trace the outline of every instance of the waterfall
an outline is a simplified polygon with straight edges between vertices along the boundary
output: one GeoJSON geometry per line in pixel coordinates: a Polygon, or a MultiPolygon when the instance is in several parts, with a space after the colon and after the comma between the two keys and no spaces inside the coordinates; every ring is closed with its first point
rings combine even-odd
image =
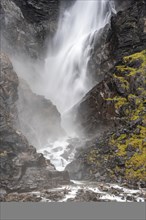
{"type": "Polygon", "coordinates": [[[100,30],[109,21],[111,14],[114,9],[114,4],[109,0],[77,0],[74,5],[67,9],[64,13],[60,15],[58,27],[56,34],[54,37],[53,42],[50,43],[47,56],[45,62],[44,82],[43,83],[44,89],[44,93],[57,107],[61,113],[65,112],[78,102],[87,92],[93,86],[89,79],[87,75],[87,68],[88,62],[90,55],[91,43],[94,32],[100,30]]]}
{"type": "Polygon", "coordinates": [[[43,92],[57,107],[61,113],[62,121],[62,125],[66,131],[68,136],[61,140],[58,140],[54,143],[49,143],[45,149],[41,149],[40,152],[44,153],[45,156],[48,157],[58,170],[63,170],[68,163],[72,161],[75,151],[74,147],[70,147],[72,148],[68,158],[64,158],[63,154],[65,154],[71,149],[68,149],[69,144],[68,139],[69,136],[73,137],[77,137],[79,134],[77,130],[74,126],[72,122],[73,115],[67,114],[68,110],[73,106],[91,89],[93,85],[87,72],[88,63],[90,56],[91,45],[95,31],[96,33],[108,23],[112,13],[114,9],[114,5],[111,0],[77,0],[74,5],[67,9],[64,13],[60,15],[59,23],[58,24],[58,28],[53,40],[49,45],[48,52],[45,62],[45,69],[43,77],[44,78],[43,82],[44,92],[43,92]]]}

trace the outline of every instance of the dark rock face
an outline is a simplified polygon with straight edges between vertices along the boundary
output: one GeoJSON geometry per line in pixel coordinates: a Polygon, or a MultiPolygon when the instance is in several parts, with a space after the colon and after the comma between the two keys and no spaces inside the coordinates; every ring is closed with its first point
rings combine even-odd
{"type": "MultiPolygon", "coordinates": [[[[93,50],[91,55],[91,59],[89,62],[89,73],[94,74],[93,78],[98,82],[101,82],[92,89],[75,108],[78,112],[77,122],[79,122],[79,117],[81,120],[81,124],[83,128],[85,128],[87,134],[96,132],[96,129],[103,130],[111,126],[111,120],[113,125],[115,115],[115,111],[113,106],[111,102],[106,103],[103,96],[103,92],[110,96],[114,96],[117,92],[124,96],[124,94],[127,95],[127,85],[121,87],[119,82],[119,78],[114,78],[114,81],[111,76],[109,76],[111,72],[115,72],[114,65],[122,65],[122,58],[136,52],[143,51],[146,47],[146,33],[145,29],[146,25],[145,19],[146,19],[146,1],[132,1],[131,5],[128,9],[118,12],[118,14],[113,16],[111,20],[111,27],[109,31],[109,24],[98,34],[99,38],[97,39],[95,32],[95,36],[93,50]],[[105,76],[108,79],[104,80],[105,76]],[[106,125],[103,127],[102,125],[106,125]]],[[[140,64],[140,60],[132,62],[129,67],[134,67],[135,64],[137,69],[140,64]]],[[[134,85],[134,81],[132,78],[129,83],[134,85]]],[[[78,129],[81,130],[81,127],[78,129]]]]}
{"type": "Polygon", "coordinates": [[[116,63],[120,62],[123,56],[129,55],[133,53],[141,51],[146,48],[146,21],[145,23],[146,17],[146,2],[142,0],[135,0],[131,1],[119,1],[125,3],[130,7],[126,7],[123,11],[119,11],[117,14],[112,16],[111,21],[110,28],[108,24],[104,29],[99,32],[101,33],[95,33],[92,53],[91,54],[91,58],[89,62],[89,74],[92,74],[95,81],[99,82],[103,80],[105,75],[107,75],[109,71],[113,68],[116,63]]]}
{"type": "Polygon", "coordinates": [[[107,130],[111,127],[115,125],[114,122],[114,118],[116,114],[115,110],[114,103],[106,101],[103,97],[107,95],[107,97],[111,95],[112,96],[116,94],[114,82],[109,78],[105,81],[103,81],[96,86],[88,93],[74,110],[77,111],[77,116],[76,123],[79,124],[78,129],[79,131],[83,130],[83,134],[85,132],[86,135],[90,137],[91,136],[97,135],[97,131],[100,131],[100,133],[105,132],[105,130],[107,130]]]}
{"type": "Polygon", "coordinates": [[[38,189],[43,187],[47,188],[56,186],[59,184],[69,183],[69,177],[68,172],[60,172],[56,171],[54,166],[40,154],[36,153],[36,149],[32,146],[30,146],[27,140],[20,131],[16,130],[16,122],[18,122],[18,115],[16,105],[16,101],[18,98],[18,93],[17,89],[18,85],[18,79],[16,74],[13,70],[13,67],[7,55],[2,52],[0,56],[1,66],[1,73],[0,77],[1,81],[0,88],[0,174],[1,172],[0,181],[0,188],[4,189],[8,192],[13,191],[30,191],[33,189],[38,189]]]}
{"type": "Polygon", "coordinates": [[[16,4],[22,11],[23,14],[25,18],[28,22],[29,23],[40,23],[40,22],[48,20],[49,21],[50,19],[56,21],[58,17],[59,13],[59,7],[60,1],[58,0],[49,0],[51,1],[45,0],[39,0],[41,1],[33,0],[26,0],[25,2],[22,0],[13,0],[16,4]]]}
{"type": "Polygon", "coordinates": [[[87,142],[76,154],[75,160],[66,167],[69,172],[72,179],[82,180],[80,179],[108,182],[126,183],[129,186],[135,188],[140,186],[145,187],[146,166],[145,159],[145,110],[145,95],[146,51],[146,25],[145,21],[146,15],[146,1],[132,1],[128,8],[120,12],[112,17],[110,31],[108,25],[100,32],[100,36],[97,41],[95,32],[94,46],[89,64],[89,73],[95,73],[94,77],[99,83],[90,91],[86,95],[72,110],[72,116],[77,111],[75,122],[78,126],[78,131],[84,136],[89,137],[91,141],[87,142]]]}
{"type": "Polygon", "coordinates": [[[60,9],[68,7],[75,1],[71,0],[70,1],[64,0],[63,2],[59,0],[28,0],[25,1],[21,0],[5,0],[0,3],[1,19],[2,37],[2,46],[6,51],[13,54],[18,52],[27,54],[33,58],[40,58],[45,55],[47,48],[48,37],[50,40],[54,35],[57,29],[59,14],[60,16],[60,9]]]}
{"type": "MultiPolygon", "coordinates": [[[[7,0],[1,2],[1,7],[2,35],[3,33],[2,42],[2,47],[4,47],[4,51],[8,51],[8,53],[12,53],[13,56],[18,53],[26,53],[34,58],[38,58],[40,55],[40,49],[44,51],[46,50],[43,47],[47,34],[51,36],[51,31],[56,31],[51,29],[51,24],[56,24],[57,26],[57,21],[59,13],[59,1],[40,1],[11,1],[7,0]],[[49,10],[51,14],[48,13],[49,10]],[[38,17],[38,20],[35,18],[38,17]]],[[[50,136],[55,138],[59,134],[63,134],[63,131],[60,125],[60,115],[56,108],[49,100],[45,100],[45,98],[38,95],[32,93],[31,89],[29,87],[24,81],[20,80],[19,89],[18,111],[19,117],[19,127],[27,138],[29,142],[36,146],[40,146],[46,144],[47,140],[50,136]]],[[[12,109],[13,102],[11,102],[11,107],[12,109]]],[[[33,62],[33,59],[30,61],[33,62]]]]}
{"type": "Polygon", "coordinates": [[[144,20],[146,16],[146,2],[144,1],[134,1],[134,2],[131,7],[124,11],[117,14],[117,16],[113,17],[111,22],[112,36],[111,41],[112,49],[111,54],[113,54],[113,58],[117,60],[121,59],[124,56],[126,56],[136,52],[138,52],[146,48],[146,33],[144,27],[144,20]]]}
{"type": "Polygon", "coordinates": [[[146,93],[145,92],[146,84],[145,86],[146,72],[146,50],[129,56],[124,57],[120,65],[116,66],[113,73],[92,89],[85,97],[79,105],[78,120],[80,119],[86,135],[90,136],[92,140],[85,144],[76,154],[76,159],[66,167],[70,174],[71,178],[76,179],[96,179],[97,181],[114,182],[122,183],[126,182],[128,186],[137,187],[140,183],[142,187],[145,187],[146,179],[146,172],[145,149],[146,144],[145,135],[146,131],[145,102],[146,93]],[[93,140],[93,133],[95,138],[93,140]]]}
{"type": "Polygon", "coordinates": [[[9,52],[12,50],[12,52],[22,52],[28,54],[34,58],[40,57],[41,52],[45,53],[45,40],[48,36],[52,37],[56,30],[57,26],[59,11],[59,1],[55,0],[49,1],[32,1],[14,0],[8,1],[10,0],[6,0],[1,2],[1,22],[3,41],[4,49],[9,52]]]}
{"type": "Polygon", "coordinates": [[[61,118],[60,114],[57,109],[51,102],[51,101],[47,100],[42,96],[34,94],[24,80],[20,79],[19,88],[19,93],[18,91],[19,98],[17,102],[17,104],[19,119],[20,128],[23,133],[27,138],[31,144],[37,147],[41,147],[48,143],[49,138],[51,142],[52,141],[56,139],[65,134],[64,130],[61,127],[61,118]]]}

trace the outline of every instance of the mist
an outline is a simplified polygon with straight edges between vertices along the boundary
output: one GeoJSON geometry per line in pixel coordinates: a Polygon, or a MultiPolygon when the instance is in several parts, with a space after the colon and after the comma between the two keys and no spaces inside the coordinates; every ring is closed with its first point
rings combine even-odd
{"type": "MultiPolygon", "coordinates": [[[[56,146],[56,141],[60,141],[66,142],[66,139],[80,137],[80,132],[77,128],[76,124],[73,123],[75,115],[70,115],[69,112],[84,96],[94,85],[92,78],[92,76],[88,70],[88,62],[90,58],[90,53],[93,48],[94,36],[96,31],[96,38],[98,37],[98,33],[109,21],[113,12],[115,12],[113,1],[92,1],[77,1],[64,11],[61,10],[57,29],[53,38],[48,41],[44,58],[41,54],[37,59],[32,58],[26,54],[22,52],[20,47],[19,54],[17,51],[9,53],[15,70],[19,77],[19,99],[17,103],[19,119],[19,127],[32,145],[36,146],[39,149],[47,148],[49,146],[56,146]]],[[[66,148],[66,143],[61,149],[60,156],[66,148]]]]}

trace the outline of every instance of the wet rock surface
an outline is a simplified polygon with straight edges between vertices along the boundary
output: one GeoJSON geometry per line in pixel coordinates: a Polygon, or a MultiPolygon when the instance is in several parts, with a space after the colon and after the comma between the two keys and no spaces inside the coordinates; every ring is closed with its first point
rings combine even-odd
{"type": "Polygon", "coordinates": [[[1,194],[0,199],[1,201],[14,202],[47,202],[108,202],[112,201],[119,202],[144,202],[146,199],[146,191],[144,190],[131,190],[127,188],[121,187],[117,185],[111,184],[107,184],[98,182],[94,183],[86,182],[75,182],[75,183],[69,186],[65,186],[58,188],[38,191],[34,191],[25,193],[9,193],[7,194],[3,191],[0,192],[1,194]]]}
{"type": "Polygon", "coordinates": [[[16,104],[18,97],[18,90],[17,90],[19,82],[16,74],[13,69],[13,67],[7,55],[2,52],[0,56],[1,66],[1,72],[0,79],[1,77],[0,94],[0,105],[1,109],[0,126],[0,174],[1,172],[0,181],[0,188],[6,190],[6,192],[22,192],[31,191],[35,189],[46,188],[50,188],[62,184],[70,183],[68,172],[58,172],[48,159],[47,161],[42,154],[38,154],[35,148],[29,144],[26,138],[19,129],[17,131],[16,125],[18,122],[18,114],[16,104]]]}

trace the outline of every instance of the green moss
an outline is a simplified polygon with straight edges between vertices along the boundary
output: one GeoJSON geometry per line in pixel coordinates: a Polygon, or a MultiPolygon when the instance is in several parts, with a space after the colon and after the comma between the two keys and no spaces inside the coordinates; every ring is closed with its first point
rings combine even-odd
{"type": "Polygon", "coordinates": [[[119,96],[120,97],[115,97],[115,102],[116,100],[115,107],[116,109],[120,109],[123,105],[127,104],[127,102],[126,98],[121,97],[119,96]]]}
{"type": "Polygon", "coordinates": [[[139,103],[141,104],[136,105],[135,109],[131,112],[130,117],[130,119],[131,121],[136,120],[139,118],[144,119],[145,115],[145,111],[144,113],[145,108],[143,104],[144,103],[139,103]]]}
{"type": "Polygon", "coordinates": [[[124,98],[120,96],[116,96],[112,98],[107,98],[104,100],[109,101],[110,101],[114,103],[115,103],[115,108],[118,109],[124,105],[128,103],[127,102],[126,98],[124,98]]]}
{"type": "Polygon", "coordinates": [[[120,72],[126,76],[130,76],[128,77],[136,75],[137,71],[140,72],[145,75],[146,73],[146,50],[143,51],[138,53],[133,54],[129,56],[124,57],[123,60],[124,65],[118,66],[116,66],[117,71],[120,72]],[[141,63],[141,64],[140,68],[135,68],[129,67],[126,65],[134,61],[137,61],[138,59],[141,63]]]}
{"type": "Polygon", "coordinates": [[[142,87],[137,88],[137,91],[139,91],[140,96],[146,98],[146,89],[142,87]]]}
{"type": "Polygon", "coordinates": [[[92,173],[96,172],[101,165],[101,161],[110,161],[116,157],[120,157],[124,158],[125,164],[124,169],[121,169],[121,167],[115,164],[114,168],[108,170],[110,176],[117,178],[117,171],[120,175],[124,175],[125,178],[129,180],[142,180],[146,181],[146,111],[145,107],[146,101],[146,93],[145,86],[144,82],[146,81],[146,50],[129,56],[124,57],[123,61],[123,65],[116,67],[116,71],[113,75],[113,81],[118,83],[115,85],[125,89],[125,94],[119,95],[116,89],[110,93],[109,93],[112,97],[107,98],[104,100],[114,105],[113,111],[118,112],[114,118],[119,120],[119,118],[122,119],[122,125],[121,127],[125,126],[127,133],[122,134],[121,129],[119,129],[120,136],[115,134],[111,135],[109,139],[109,147],[111,147],[110,155],[109,153],[102,155],[99,154],[97,150],[93,149],[89,152],[86,159],[89,165],[93,165],[90,172],[92,173]],[[141,119],[140,122],[133,122],[138,119],[141,119]],[[118,94],[113,97],[114,93],[118,94]],[[131,65],[136,67],[128,67],[131,65]],[[135,63],[132,61],[136,61],[135,63]]]}
{"type": "MultiPolygon", "coordinates": [[[[117,138],[113,135],[110,140],[110,144],[116,146],[117,146],[118,151],[116,153],[117,156],[121,156],[125,157],[126,161],[125,166],[125,174],[126,178],[130,179],[135,178],[145,180],[146,164],[146,140],[145,142],[146,134],[146,127],[142,126],[138,126],[136,127],[140,129],[139,135],[138,133],[137,135],[133,133],[128,135],[122,134],[121,135],[121,136],[117,138]],[[127,158],[127,148],[128,146],[132,146],[133,147],[133,151],[135,152],[131,158],[127,158]],[[123,142],[124,140],[124,144],[123,142]]],[[[118,168],[117,166],[115,170],[116,171],[120,170],[119,166],[118,168]]]]}
{"type": "Polygon", "coordinates": [[[113,74],[113,77],[117,80],[119,81],[120,86],[124,89],[128,90],[129,88],[129,82],[127,80],[126,81],[124,77],[118,76],[115,74],[113,74]]]}
{"type": "Polygon", "coordinates": [[[97,152],[98,154],[97,150],[93,149],[88,153],[87,158],[87,163],[90,164],[97,164],[97,152]]]}
{"type": "Polygon", "coordinates": [[[136,153],[129,159],[131,160],[127,160],[126,165],[127,169],[126,170],[126,177],[129,178],[135,178],[139,179],[146,180],[146,148],[144,147],[142,148],[140,153],[136,153]]]}
{"type": "Polygon", "coordinates": [[[132,168],[130,169],[126,169],[125,175],[126,179],[133,180],[137,179],[136,180],[138,181],[141,180],[146,181],[146,169],[145,168],[136,170],[133,170],[132,168]]]}
{"type": "Polygon", "coordinates": [[[128,136],[125,134],[121,134],[121,136],[116,140],[120,141],[123,140],[128,136]]]}
{"type": "Polygon", "coordinates": [[[139,105],[143,102],[143,99],[142,98],[138,96],[133,94],[129,94],[128,99],[129,102],[133,101],[137,107],[139,105]]]}
{"type": "Polygon", "coordinates": [[[127,76],[125,75],[129,76],[135,75],[137,71],[136,70],[136,69],[129,67],[127,67],[124,65],[120,66],[116,66],[117,71],[120,72],[122,72],[120,73],[124,75],[127,76]],[[127,74],[125,74],[125,73],[126,73],[127,74]]]}
{"type": "Polygon", "coordinates": [[[126,151],[127,145],[125,144],[117,144],[118,149],[117,156],[126,156],[126,151]]]}
{"type": "Polygon", "coordinates": [[[131,62],[132,61],[141,60],[142,62],[142,66],[143,68],[146,64],[146,50],[141,51],[143,52],[136,53],[129,56],[124,57],[123,59],[125,63],[125,64],[131,62]]]}

